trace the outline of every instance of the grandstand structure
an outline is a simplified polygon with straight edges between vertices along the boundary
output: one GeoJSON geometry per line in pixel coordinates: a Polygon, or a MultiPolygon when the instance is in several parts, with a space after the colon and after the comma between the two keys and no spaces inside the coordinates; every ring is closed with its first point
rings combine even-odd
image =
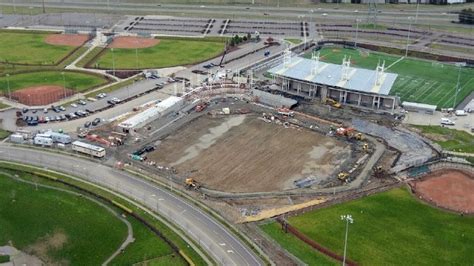
{"type": "Polygon", "coordinates": [[[350,58],[344,58],[341,65],[322,62],[319,59],[319,54],[313,54],[311,59],[296,56],[292,56],[290,51],[285,51],[283,58],[283,63],[267,71],[272,75],[277,90],[293,95],[310,99],[320,99],[324,102],[329,98],[344,104],[374,109],[393,113],[399,104],[399,96],[388,95],[398,75],[391,73],[385,73],[385,62],[380,62],[375,70],[371,70],[351,67],[350,58]]]}

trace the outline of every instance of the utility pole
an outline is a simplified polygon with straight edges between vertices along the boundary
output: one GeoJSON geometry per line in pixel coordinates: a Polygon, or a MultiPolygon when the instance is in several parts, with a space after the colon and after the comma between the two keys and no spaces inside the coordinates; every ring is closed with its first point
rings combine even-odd
{"type": "Polygon", "coordinates": [[[47,13],[45,11],[45,0],[42,0],[42,9],[43,13],[47,13]]]}
{"type": "Polygon", "coordinates": [[[63,80],[63,86],[64,94],[64,98],[67,98],[66,85],[65,78],[65,74],[66,73],[62,72],[61,73],[63,80]]]}
{"type": "Polygon", "coordinates": [[[6,75],[7,82],[7,86],[9,97],[10,102],[11,100],[11,93],[10,89],[9,76],[11,75],[7,74],[6,75]]]}
{"type": "Polygon", "coordinates": [[[456,65],[458,68],[458,75],[456,88],[454,100],[453,104],[453,108],[454,110],[457,100],[457,96],[460,89],[460,79],[461,67],[465,66],[467,64],[464,62],[460,63],[456,63],[456,65]]]}
{"type": "Polygon", "coordinates": [[[348,231],[349,223],[351,223],[351,225],[354,221],[351,215],[341,215],[341,220],[346,222],[345,240],[344,245],[343,263],[342,265],[345,266],[346,264],[346,255],[347,247],[348,231]]]}
{"type": "Polygon", "coordinates": [[[358,38],[358,32],[360,19],[357,18],[356,21],[356,29],[355,44],[355,48],[357,48],[358,38]]]}

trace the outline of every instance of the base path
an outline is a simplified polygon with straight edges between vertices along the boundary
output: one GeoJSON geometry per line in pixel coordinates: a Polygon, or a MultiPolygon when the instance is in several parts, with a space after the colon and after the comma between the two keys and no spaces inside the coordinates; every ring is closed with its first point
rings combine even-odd
{"type": "Polygon", "coordinates": [[[148,38],[139,37],[125,36],[118,36],[120,37],[116,37],[108,47],[111,48],[145,48],[152,47],[160,43],[158,39],[148,38]]]}
{"type": "Polygon", "coordinates": [[[76,47],[81,46],[87,42],[90,38],[89,35],[81,34],[51,34],[46,37],[44,41],[48,44],[54,45],[69,46],[76,47]]]}
{"type": "Polygon", "coordinates": [[[417,195],[423,199],[437,206],[459,212],[470,213],[474,213],[474,177],[467,172],[456,170],[438,170],[422,178],[422,180],[411,183],[411,185],[417,195]]]}

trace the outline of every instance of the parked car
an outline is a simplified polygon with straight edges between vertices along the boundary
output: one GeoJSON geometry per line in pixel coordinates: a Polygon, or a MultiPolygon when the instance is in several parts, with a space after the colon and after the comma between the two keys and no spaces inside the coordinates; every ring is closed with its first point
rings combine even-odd
{"type": "Polygon", "coordinates": [[[87,102],[83,100],[79,100],[78,103],[81,105],[86,105],[87,103],[87,102]]]}
{"type": "Polygon", "coordinates": [[[111,105],[112,106],[116,105],[115,104],[115,102],[111,100],[107,100],[107,103],[111,105]]]}
{"type": "Polygon", "coordinates": [[[59,116],[57,116],[55,117],[56,121],[61,121],[61,117],[59,116]]]}
{"type": "Polygon", "coordinates": [[[27,108],[23,108],[22,111],[23,113],[27,113],[29,109],[27,108]]]}
{"type": "Polygon", "coordinates": [[[149,146],[145,146],[145,150],[146,152],[150,152],[155,150],[155,147],[151,145],[147,145],[149,146]]]}
{"type": "Polygon", "coordinates": [[[71,107],[77,108],[77,104],[73,103],[72,102],[71,107]]]}
{"type": "Polygon", "coordinates": [[[91,126],[91,122],[89,121],[87,121],[84,125],[85,128],[89,128],[91,126]]]}
{"type": "Polygon", "coordinates": [[[111,99],[114,103],[120,103],[121,101],[121,100],[115,97],[111,99]]]}
{"type": "Polygon", "coordinates": [[[441,118],[441,125],[455,125],[455,122],[447,118],[441,118]]]}
{"type": "Polygon", "coordinates": [[[37,109],[33,109],[32,112],[33,114],[37,113],[37,109]]]}
{"type": "Polygon", "coordinates": [[[43,111],[44,113],[48,113],[48,109],[46,108],[44,108],[43,111]]]}
{"type": "Polygon", "coordinates": [[[67,109],[63,106],[59,106],[59,108],[61,111],[65,111],[67,109]]]}
{"type": "Polygon", "coordinates": [[[99,118],[97,118],[93,120],[92,123],[93,126],[97,126],[101,121],[101,119],[99,118]]]}
{"type": "Polygon", "coordinates": [[[95,112],[89,109],[85,109],[86,112],[90,114],[94,113],[95,112]]]}
{"type": "Polygon", "coordinates": [[[108,95],[105,93],[99,93],[99,95],[98,93],[96,97],[100,99],[105,97],[108,95]]]}

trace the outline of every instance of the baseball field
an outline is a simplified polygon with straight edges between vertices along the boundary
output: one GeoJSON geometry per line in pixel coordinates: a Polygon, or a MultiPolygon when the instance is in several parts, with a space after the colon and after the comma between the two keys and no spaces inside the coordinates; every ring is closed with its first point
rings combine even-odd
{"type": "Polygon", "coordinates": [[[81,35],[68,36],[67,41],[64,40],[65,35],[41,32],[25,31],[21,31],[1,30],[0,35],[0,63],[21,64],[44,65],[54,65],[74,50],[76,46],[81,46],[88,38],[86,35],[81,35]]]}
{"type": "Polygon", "coordinates": [[[122,45],[115,45],[113,41],[111,45],[95,62],[88,64],[91,66],[106,69],[111,69],[115,66],[116,69],[134,69],[159,68],[188,65],[203,61],[217,56],[223,52],[224,48],[224,42],[220,40],[208,38],[202,39],[180,38],[168,38],[154,39],[157,41],[145,48],[133,48],[136,47],[143,47],[142,42],[149,42],[149,39],[144,39],[136,38],[136,39],[122,45]]]}
{"type": "Polygon", "coordinates": [[[321,60],[329,63],[341,64],[344,56],[350,56],[352,65],[357,67],[375,70],[378,62],[385,61],[386,72],[397,73],[398,77],[390,93],[390,94],[399,96],[402,101],[408,101],[436,105],[440,108],[448,108],[458,104],[468,95],[474,90],[474,69],[468,68],[459,68],[454,65],[425,60],[410,58],[405,58],[401,59],[401,56],[392,55],[364,50],[349,49],[336,47],[324,47],[320,52],[321,60]],[[455,96],[458,74],[460,74],[460,85],[457,97],[455,96]]]}
{"type": "MultiPolygon", "coordinates": [[[[399,188],[345,203],[288,218],[290,224],[304,234],[320,244],[338,254],[343,255],[345,227],[346,223],[341,220],[340,215],[351,214],[355,222],[349,226],[347,257],[358,264],[367,265],[469,265],[474,261],[474,246],[469,243],[474,243],[474,217],[464,216],[443,211],[418,200],[405,188],[399,188]]],[[[295,246],[302,241],[292,238],[288,238],[282,230],[275,229],[278,225],[271,223],[260,226],[263,230],[291,252],[296,248],[299,254],[292,252],[306,263],[311,264],[322,255],[313,251],[303,252],[295,246]]],[[[326,258],[326,264],[333,264],[332,260],[326,258]]]]}

